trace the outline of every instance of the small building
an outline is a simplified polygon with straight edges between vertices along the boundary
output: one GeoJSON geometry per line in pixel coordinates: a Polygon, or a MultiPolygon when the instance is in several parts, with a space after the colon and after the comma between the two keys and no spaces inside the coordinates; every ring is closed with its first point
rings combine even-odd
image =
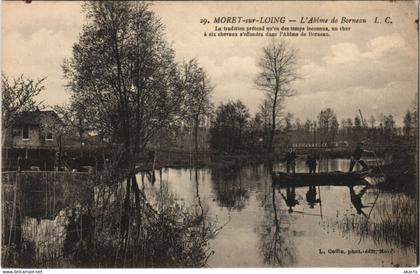
{"type": "Polygon", "coordinates": [[[53,111],[30,111],[21,113],[14,122],[10,137],[11,141],[7,142],[12,148],[28,148],[57,147],[60,136],[58,132],[63,123],[56,113],[53,111]]]}

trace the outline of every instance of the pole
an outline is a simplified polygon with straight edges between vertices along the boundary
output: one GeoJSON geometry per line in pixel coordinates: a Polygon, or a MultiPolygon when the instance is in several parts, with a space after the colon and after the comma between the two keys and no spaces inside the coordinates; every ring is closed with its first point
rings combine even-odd
{"type": "MultiPolygon", "coordinates": [[[[358,243],[360,244],[361,241],[364,233],[367,229],[368,227],[368,222],[369,220],[374,207],[375,207],[377,201],[381,192],[379,190],[378,193],[371,208],[367,217],[367,219],[365,223],[365,227],[363,231],[362,229],[362,233],[360,239],[358,243]]],[[[380,168],[377,156],[375,152],[373,152],[377,165],[383,177],[385,177],[383,171],[382,173],[382,169],[380,168]]],[[[366,125],[365,125],[361,110],[359,108],[359,111],[361,118],[363,126],[366,128],[366,125]]]]}
{"type": "Polygon", "coordinates": [[[298,213],[304,215],[315,216],[319,216],[321,215],[310,213],[308,213],[303,211],[299,211],[293,210],[293,213],[298,213]]]}
{"type": "Polygon", "coordinates": [[[318,185],[319,198],[320,202],[319,201],[320,211],[321,219],[323,219],[322,209],[322,205],[321,202],[322,204],[321,195],[320,186],[318,185]]]}
{"type": "MultiPolygon", "coordinates": [[[[322,206],[321,202],[322,204],[321,195],[320,187],[318,184],[318,188],[320,203],[319,202],[320,209],[321,221],[323,218],[322,210],[322,206]]],[[[318,172],[320,172],[320,164],[319,162],[318,168],[318,172]]],[[[320,154],[320,161],[321,159],[321,152],[320,154]]]]}
{"type": "Polygon", "coordinates": [[[359,112],[363,126],[366,128],[366,124],[365,124],[363,116],[361,111],[359,108],[359,112]]]}

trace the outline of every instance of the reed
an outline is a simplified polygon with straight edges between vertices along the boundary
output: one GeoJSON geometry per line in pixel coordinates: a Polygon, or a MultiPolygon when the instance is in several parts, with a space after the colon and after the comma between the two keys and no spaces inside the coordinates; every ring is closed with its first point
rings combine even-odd
{"type": "Polygon", "coordinates": [[[143,195],[141,204],[138,208],[131,196],[127,213],[123,211],[123,206],[126,189],[120,184],[110,182],[108,177],[101,174],[93,175],[63,172],[21,172],[12,174],[3,174],[2,195],[3,201],[2,205],[3,233],[7,230],[8,241],[2,241],[3,266],[8,267],[168,267],[193,267],[204,266],[212,253],[208,243],[215,235],[217,228],[214,222],[208,220],[206,213],[198,204],[188,207],[180,203],[164,186],[155,195],[152,205],[143,195]],[[121,214],[127,214],[128,222],[122,222],[121,214]],[[13,180],[22,185],[18,188],[10,184],[13,180]],[[19,235],[16,233],[17,229],[23,232],[19,235]]]}

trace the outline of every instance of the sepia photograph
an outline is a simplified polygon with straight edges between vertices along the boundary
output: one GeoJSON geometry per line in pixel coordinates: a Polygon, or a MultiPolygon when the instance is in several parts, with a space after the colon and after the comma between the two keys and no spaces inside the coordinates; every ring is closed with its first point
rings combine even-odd
{"type": "Polygon", "coordinates": [[[225,268],[400,267],[415,270],[419,263],[419,153],[418,140],[419,54],[418,1],[35,1],[2,1],[1,61],[1,267],[4,273],[22,273],[15,269],[32,269],[225,268]]]}

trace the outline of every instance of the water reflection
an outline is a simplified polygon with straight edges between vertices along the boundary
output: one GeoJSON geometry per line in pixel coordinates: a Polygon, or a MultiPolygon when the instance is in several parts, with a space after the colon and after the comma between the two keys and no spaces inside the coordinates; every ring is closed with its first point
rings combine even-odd
{"type": "Polygon", "coordinates": [[[320,198],[317,198],[317,195],[316,186],[309,186],[309,188],[307,192],[306,193],[306,200],[310,208],[315,208],[313,207],[317,204],[320,204],[321,202],[320,198]]]}
{"type": "Polygon", "coordinates": [[[287,206],[289,207],[288,212],[291,213],[293,212],[293,207],[294,207],[299,204],[299,201],[297,200],[296,199],[295,187],[287,187],[286,192],[286,196],[284,196],[282,192],[281,193],[279,188],[279,191],[280,193],[286,203],[287,206]]]}
{"type": "MultiPolygon", "coordinates": [[[[413,238],[416,223],[407,218],[395,218],[393,223],[386,220],[386,214],[382,209],[385,200],[390,210],[400,203],[401,197],[407,201],[416,202],[404,194],[380,195],[374,208],[372,206],[378,193],[377,188],[362,188],[358,186],[330,186],[281,189],[271,185],[271,177],[266,166],[260,165],[235,170],[221,169],[214,170],[200,169],[198,177],[201,203],[209,208],[209,215],[222,220],[232,219],[211,243],[215,253],[209,261],[209,266],[225,267],[238,266],[371,266],[404,265],[415,264],[415,250],[396,238],[413,238]],[[319,247],[326,250],[339,247],[346,251],[350,249],[375,249],[392,250],[392,253],[360,255],[319,255],[319,247]],[[405,235],[399,237],[397,231],[405,235]],[[368,217],[371,210],[371,216],[367,219],[363,213],[368,217]],[[366,220],[369,220],[366,228],[366,220]]],[[[190,197],[188,185],[196,183],[187,178],[188,170],[168,170],[164,171],[169,189],[180,197],[190,197]]],[[[322,159],[320,163],[320,171],[346,171],[349,167],[348,159],[328,160],[322,159]]],[[[304,161],[297,161],[297,172],[308,172],[304,161]]],[[[414,205],[407,213],[411,218],[415,218],[416,209],[414,205]]],[[[274,169],[280,170],[284,167],[280,164],[275,164],[274,169]]],[[[403,214],[402,210],[394,213],[403,214]]]]}
{"type": "MultiPolygon", "coordinates": [[[[378,198],[372,213],[367,220],[353,214],[345,214],[340,217],[338,221],[330,222],[331,227],[335,227],[339,229],[346,235],[353,235],[358,242],[368,240],[372,240],[377,245],[384,243],[394,247],[402,247],[404,251],[409,253],[415,249],[416,235],[416,211],[415,200],[409,199],[406,195],[399,193],[379,193],[374,193],[378,198]]],[[[371,202],[375,198],[371,197],[371,202]]]]}
{"type": "Polygon", "coordinates": [[[350,199],[352,204],[356,210],[356,211],[358,215],[362,214],[366,217],[368,217],[364,211],[363,212],[363,208],[370,207],[372,206],[367,206],[363,205],[362,200],[363,195],[365,194],[368,188],[368,186],[365,186],[361,191],[356,194],[354,190],[354,186],[348,186],[348,187],[350,191],[350,199]]]}
{"type": "Polygon", "coordinates": [[[245,207],[249,197],[250,187],[247,180],[244,185],[242,178],[243,176],[241,170],[236,168],[231,169],[211,169],[211,179],[213,182],[214,191],[218,194],[216,196],[219,206],[224,207],[231,209],[240,211],[245,207]]]}
{"type": "MultiPolygon", "coordinates": [[[[149,180],[147,176],[138,175],[139,187],[143,189],[151,205],[169,214],[170,209],[169,205],[192,209],[195,217],[191,221],[195,228],[190,231],[200,246],[205,248],[204,252],[197,253],[197,260],[207,261],[210,267],[314,266],[409,266],[415,264],[416,223],[417,209],[415,200],[402,193],[384,193],[373,187],[347,186],[320,186],[279,188],[272,184],[270,173],[271,168],[263,165],[258,165],[236,169],[167,169],[156,175],[156,180],[149,180]],[[207,242],[199,236],[209,227],[209,220],[216,220],[219,229],[216,237],[207,242]],[[334,249],[347,250],[383,250],[385,253],[355,253],[351,255],[327,252],[334,249]],[[325,250],[326,254],[320,254],[319,249],[325,250]],[[171,203],[163,203],[164,198],[171,203]]],[[[28,262],[37,254],[36,260],[41,259],[41,254],[55,250],[73,252],[72,248],[65,248],[67,242],[77,242],[88,252],[92,245],[100,245],[96,242],[89,242],[90,235],[83,229],[92,225],[91,215],[95,217],[96,238],[101,240],[101,246],[106,250],[112,250],[113,239],[106,238],[114,230],[118,231],[119,218],[110,219],[111,215],[116,216],[121,207],[118,202],[124,193],[96,188],[95,193],[95,208],[107,209],[103,211],[88,212],[88,208],[81,208],[75,212],[60,211],[54,219],[47,220],[25,217],[21,227],[23,236],[26,240],[20,249],[25,250],[28,262]],[[40,250],[42,242],[51,244],[55,243],[56,247],[45,245],[45,250],[40,250]],[[72,231],[82,231],[82,236],[70,233],[72,231]],[[107,210],[114,210],[116,214],[106,215],[107,210]],[[52,239],[50,235],[62,235],[57,239],[52,239]]],[[[348,170],[349,160],[321,160],[319,164],[320,171],[348,170]]],[[[161,233],[162,229],[157,226],[153,242],[158,243],[167,241],[168,236],[161,233]]],[[[307,168],[304,161],[296,161],[296,172],[306,172],[307,168]]],[[[169,258],[166,249],[156,249],[165,258],[169,258]]],[[[276,164],[272,167],[277,170],[284,168],[281,164],[276,164]]],[[[87,257],[86,253],[79,252],[78,258],[87,257]]],[[[187,241],[183,234],[176,240],[187,241]]],[[[153,263],[166,265],[163,259],[153,263]]],[[[129,255],[136,259],[135,249],[129,255]]],[[[173,231],[172,227],[168,225],[165,231],[173,231]]],[[[51,256],[63,256],[62,252],[51,256]]],[[[137,227],[134,219],[133,228],[137,227]]],[[[103,267],[108,263],[104,260],[103,267]]]]}
{"type": "MultiPolygon", "coordinates": [[[[259,248],[263,258],[263,262],[267,265],[272,266],[289,266],[294,264],[295,250],[292,242],[291,241],[292,233],[291,235],[290,227],[292,220],[290,216],[284,215],[285,210],[279,207],[279,203],[276,199],[276,190],[274,186],[271,189],[271,203],[267,203],[264,207],[264,217],[261,228],[257,229],[261,242],[259,248]],[[281,214],[284,216],[280,218],[281,214]]],[[[293,193],[291,189],[289,193],[293,193]]]]}

